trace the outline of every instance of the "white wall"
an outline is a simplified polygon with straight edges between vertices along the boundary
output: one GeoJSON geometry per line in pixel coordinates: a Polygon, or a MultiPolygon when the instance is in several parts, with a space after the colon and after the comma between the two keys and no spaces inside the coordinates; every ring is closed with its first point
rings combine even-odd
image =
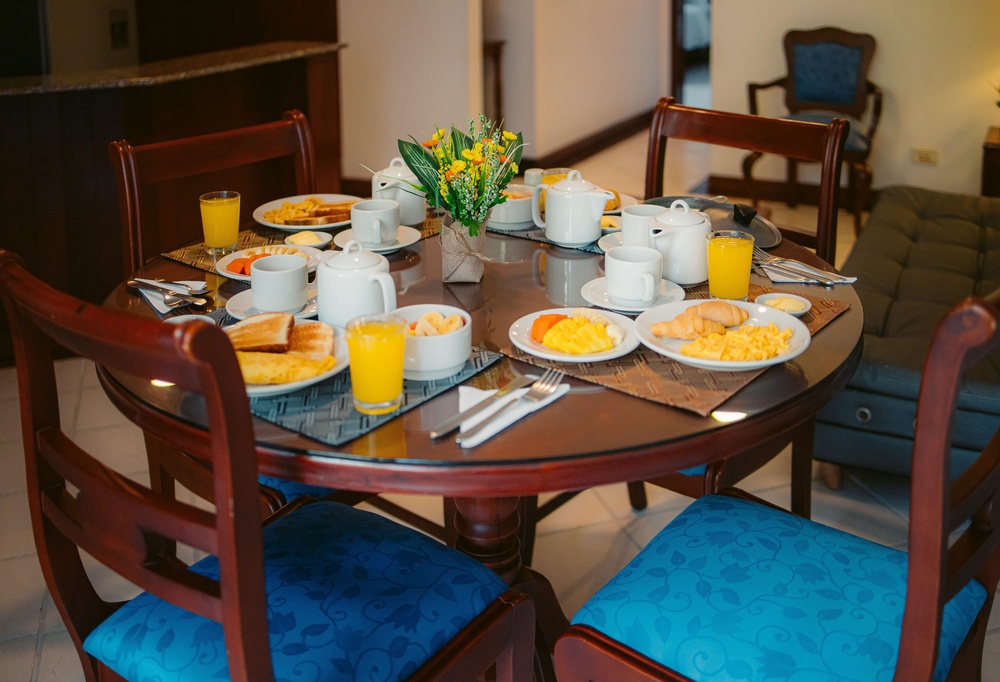
{"type": "Polygon", "coordinates": [[[341,98],[343,145],[342,170],[346,178],[364,178],[369,176],[363,165],[374,170],[381,170],[398,154],[397,141],[412,136],[420,140],[430,136],[437,126],[465,125],[467,119],[478,115],[483,110],[482,35],[482,0],[380,0],[377,4],[367,0],[339,0],[338,13],[340,40],[348,45],[341,53],[341,98]]]}
{"type": "MultiPolygon", "coordinates": [[[[884,91],[884,109],[873,147],[872,164],[875,187],[909,184],[977,195],[980,187],[981,147],[988,126],[1000,124],[1000,110],[993,104],[997,93],[989,86],[1000,81],[1000,2],[977,0],[912,0],[903,4],[897,0],[841,0],[835,3],[788,0],[713,0],[711,77],[715,109],[747,112],[746,82],[769,80],[786,72],[780,38],[788,28],[809,28],[831,25],[874,35],[878,44],[869,77],[884,91]],[[910,159],[911,147],[933,147],[940,153],[937,166],[914,165],[910,159]]],[[[712,157],[712,174],[739,176],[739,154],[720,153],[712,157]]],[[[772,163],[765,167],[764,160],[759,164],[763,176],[782,177],[783,165],[772,163]]],[[[780,114],[779,102],[762,114],[780,114]]]]}
{"type": "Polygon", "coordinates": [[[135,7],[134,0],[51,0],[45,2],[48,27],[49,53],[52,74],[96,70],[135,65],[138,60],[138,53],[135,28],[135,7]],[[126,10],[128,17],[128,48],[111,50],[110,18],[109,11],[119,9],[126,10]]]}

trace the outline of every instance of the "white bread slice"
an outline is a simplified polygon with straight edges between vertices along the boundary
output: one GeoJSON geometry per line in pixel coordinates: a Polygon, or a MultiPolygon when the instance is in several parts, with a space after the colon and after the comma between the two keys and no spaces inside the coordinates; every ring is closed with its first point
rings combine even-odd
{"type": "Polygon", "coordinates": [[[290,225],[320,225],[343,221],[335,216],[309,216],[311,217],[291,218],[285,220],[283,224],[290,225]]]}
{"type": "Polygon", "coordinates": [[[290,313],[283,313],[273,312],[254,315],[224,329],[236,351],[253,351],[279,353],[287,351],[290,345],[291,330],[294,324],[294,316],[290,313]]]}
{"type": "Polygon", "coordinates": [[[334,329],[326,323],[316,321],[312,322],[300,322],[292,328],[288,353],[318,361],[334,354],[334,329]]]}

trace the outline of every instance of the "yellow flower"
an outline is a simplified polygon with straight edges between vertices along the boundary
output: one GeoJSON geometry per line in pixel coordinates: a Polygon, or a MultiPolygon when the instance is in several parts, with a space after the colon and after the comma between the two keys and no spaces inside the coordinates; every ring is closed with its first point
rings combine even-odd
{"type": "Polygon", "coordinates": [[[458,160],[454,160],[450,166],[450,171],[454,174],[458,174],[467,169],[467,165],[464,161],[458,160]]]}
{"type": "Polygon", "coordinates": [[[502,135],[504,140],[511,141],[516,140],[517,136],[514,134],[508,131],[503,131],[502,135]]]}

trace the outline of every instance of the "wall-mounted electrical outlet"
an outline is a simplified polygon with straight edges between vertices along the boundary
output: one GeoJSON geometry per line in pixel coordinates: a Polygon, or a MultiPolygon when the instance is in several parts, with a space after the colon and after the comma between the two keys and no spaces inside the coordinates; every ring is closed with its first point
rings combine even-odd
{"type": "Polygon", "coordinates": [[[913,147],[911,150],[911,160],[913,164],[932,165],[936,165],[938,161],[938,150],[933,148],[913,147]]]}

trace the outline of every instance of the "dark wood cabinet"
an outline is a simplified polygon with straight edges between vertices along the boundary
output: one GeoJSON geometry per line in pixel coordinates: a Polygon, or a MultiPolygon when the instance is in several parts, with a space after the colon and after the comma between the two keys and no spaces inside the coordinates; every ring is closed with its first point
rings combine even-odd
{"type": "Polygon", "coordinates": [[[982,173],[981,178],[981,195],[986,196],[1000,196],[1000,127],[989,127],[983,146],[982,173]]]}

